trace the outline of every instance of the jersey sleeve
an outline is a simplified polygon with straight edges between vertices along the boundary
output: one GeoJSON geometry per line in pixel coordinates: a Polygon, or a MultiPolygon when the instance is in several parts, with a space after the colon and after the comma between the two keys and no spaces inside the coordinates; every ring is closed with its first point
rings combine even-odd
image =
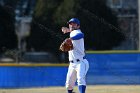
{"type": "Polygon", "coordinates": [[[70,38],[73,40],[78,40],[82,38],[84,38],[84,34],[82,32],[78,32],[78,30],[76,33],[76,31],[72,33],[71,32],[70,38]]]}
{"type": "Polygon", "coordinates": [[[77,33],[76,35],[71,37],[72,40],[77,40],[83,38],[84,38],[84,34],[82,33],[77,33]]]}

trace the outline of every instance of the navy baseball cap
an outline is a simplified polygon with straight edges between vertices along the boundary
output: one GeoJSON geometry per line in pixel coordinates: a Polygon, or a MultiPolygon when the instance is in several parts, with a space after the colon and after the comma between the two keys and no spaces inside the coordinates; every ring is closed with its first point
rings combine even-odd
{"type": "Polygon", "coordinates": [[[68,24],[72,22],[77,24],[80,25],[80,21],[76,18],[71,18],[68,22],[68,24]]]}

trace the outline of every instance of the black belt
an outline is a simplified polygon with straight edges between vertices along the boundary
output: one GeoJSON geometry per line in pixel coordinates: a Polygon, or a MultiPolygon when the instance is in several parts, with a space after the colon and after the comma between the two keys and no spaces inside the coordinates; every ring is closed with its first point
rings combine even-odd
{"type": "MultiPolygon", "coordinates": [[[[78,62],[80,62],[80,59],[76,59],[75,61],[78,62]]],[[[72,60],[68,62],[74,63],[74,61],[75,60],[72,60]]],[[[82,58],[85,59],[85,57],[82,58]]]]}
{"type": "MultiPolygon", "coordinates": [[[[74,63],[74,61],[75,60],[72,60],[68,62],[74,63]]],[[[78,62],[81,60],[77,59],[75,61],[78,62]]]]}

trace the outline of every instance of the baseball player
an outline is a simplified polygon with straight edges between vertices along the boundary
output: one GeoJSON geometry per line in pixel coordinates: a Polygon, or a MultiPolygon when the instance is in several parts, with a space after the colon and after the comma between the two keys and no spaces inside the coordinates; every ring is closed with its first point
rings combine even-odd
{"type": "Polygon", "coordinates": [[[80,22],[77,18],[73,18],[68,21],[69,28],[65,27],[62,27],[62,31],[64,34],[69,32],[70,34],[70,38],[68,38],[72,41],[73,47],[73,49],[69,51],[68,50],[69,58],[69,62],[70,62],[67,74],[66,82],[66,86],[68,93],[72,93],[74,85],[75,85],[76,80],[77,80],[79,92],[81,93],[85,93],[86,87],[86,82],[85,80],[86,74],[89,68],[89,66],[88,62],[85,57],[84,40],[84,34],[81,32],[80,27],[80,22]]]}

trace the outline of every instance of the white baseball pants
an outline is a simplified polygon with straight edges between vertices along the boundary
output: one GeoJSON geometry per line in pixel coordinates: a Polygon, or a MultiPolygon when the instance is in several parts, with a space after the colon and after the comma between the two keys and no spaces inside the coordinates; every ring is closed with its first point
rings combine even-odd
{"type": "Polygon", "coordinates": [[[75,84],[77,78],[77,81],[78,85],[86,85],[86,81],[85,80],[87,72],[89,68],[89,64],[87,60],[85,59],[83,59],[77,62],[75,60],[74,62],[69,64],[69,65],[66,81],[66,86],[67,90],[72,90],[75,84]]]}

